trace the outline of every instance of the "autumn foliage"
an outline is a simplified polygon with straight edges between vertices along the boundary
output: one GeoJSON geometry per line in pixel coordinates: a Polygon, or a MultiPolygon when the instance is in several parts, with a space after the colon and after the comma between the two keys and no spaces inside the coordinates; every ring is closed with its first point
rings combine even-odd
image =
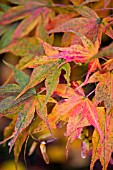
{"type": "Polygon", "coordinates": [[[66,130],[65,135],[67,139],[66,152],[67,159],[70,145],[76,138],[80,138],[83,142],[82,148],[86,147],[82,151],[82,155],[83,157],[87,156],[88,152],[92,150],[90,169],[93,170],[94,163],[99,159],[104,170],[106,170],[109,163],[112,163],[112,159],[111,155],[113,151],[113,41],[112,43],[113,35],[113,19],[112,15],[113,7],[112,8],[113,2],[109,0],[71,0],[66,4],[56,4],[50,0],[26,0],[8,0],[8,5],[2,4],[0,14],[0,34],[1,38],[0,43],[0,54],[6,53],[10,53],[19,58],[18,63],[14,66],[7,62],[3,61],[12,71],[8,78],[0,88],[0,117],[4,117],[11,119],[11,123],[4,129],[4,140],[0,142],[2,144],[9,140],[9,153],[14,148],[15,161],[17,161],[24,142],[33,137],[34,143],[39,142],[43,157],[46,163],[49,163],[49,159],[46,152],[46,143],[56,140],[52,130],[66,126],[66,130]],[[75,79],[73,75],[75,67],[79,67],[80,71],[85,66],[87,70],[84,75],[79,75],[75,79]],[[48,131],[49,135],[49,139],[44,138],[40,140],[40,136],[35,135],[42,131],[48,131]],[[89,134],[90,138],[86,143],[83,134],[83,129],[87,129],[89,134]],[[29,76],[23,71],[28,67],[31,71],[31,75],[29,76]],[[55,45],[56,34],[60,36],[60,41],[55,45]],[[93,89],[88,90],[88,94],[85,90],[89,85],[93,85],[93,89]],[[109,39],[109,43],[107,45],[103,43],[105,37],[109,39]],[[15,81],[13,84],[9,83],[12,76],[14,76],[15,81]],[[94,129],[90,135],[90,126],[94,129]]]}

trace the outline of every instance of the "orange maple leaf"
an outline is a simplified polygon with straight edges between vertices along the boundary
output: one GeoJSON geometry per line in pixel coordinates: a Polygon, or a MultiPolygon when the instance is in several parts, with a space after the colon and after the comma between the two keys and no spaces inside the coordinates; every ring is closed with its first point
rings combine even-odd
{"type": "MultiPolygon", "coordinates": [[[[56,128],[59,126],[59,122],[68,122],[67,127],[66,135],[71,139],[71,141],[79,136],[83,127],[87,125],[93,125],[98,131],[101,137],[102,142],[103,140],[103,135],[100,129],[98,122],[98,116],[96,108],[92,102],[87,98],[86,98],[82,89],[77,90],[67,86],[68,85],[63,84],[59,84],[57,87],[56,91],[55,89],[55,94],[56,94],[64,98],[64,99],[58,102],[53,109],[51,113],[51,114],[48,115],[48,121],[51,128],[56,128]],[[80,121],[75,121],[78,119],[80,121]],[[73,135],[75,137],[72,137],[73,135]],[[77,124],[77,128],[76,126],[77,124]]],[[[38,127],[34,130],[34,133],[36,133],[41,130],[43,130],[47,128],[43,122],[41,122],[38,127]]]]}
{"type": "Polygon", "coordinates": [[[103,142],[101,142],[100,137],[96,129],[94,131],[92,139],[93,145],[92,157],[91,166],[90,164],[91,170],[92,170],[95,162],[96,162],[97,159],[100,159],[100,161],[103,167],[103,170],[106,170],[108,166],[108,164],[110,160],[112,151],[113,151],[113,115],[112,117],[113,113],[112,114],[108,116],[105,112],[105,111],[104,107],[101,107],[96,110],[98,110],[98,114],[100,127],[102,131],[103,135],[104,133],[105,138],[103,142]]]}

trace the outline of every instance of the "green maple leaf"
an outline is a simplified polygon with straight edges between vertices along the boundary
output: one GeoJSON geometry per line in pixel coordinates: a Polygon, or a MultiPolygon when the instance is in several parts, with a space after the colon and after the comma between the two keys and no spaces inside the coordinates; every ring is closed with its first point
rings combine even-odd
{"type": "Polygon", "coordinates": [[[22,72],[15,67],[5,62],[8,66],[14,70],[14,75],[15,79],[18,84],[19,85],[15,84],[10,84],[4,85],[0,87],[1,96],[3,99],[0,103],[0,111],[1,113],[5,111],[10,108],[10,107],[15,105],[28,98],[36,93],[35,90],[36,89],[32,89],[29,91],[18,100],[16,101],[14,100],[15,98],[26,85],[28,84],[29,80],[29,76],[27,75],[23,72],[22,72]]]}

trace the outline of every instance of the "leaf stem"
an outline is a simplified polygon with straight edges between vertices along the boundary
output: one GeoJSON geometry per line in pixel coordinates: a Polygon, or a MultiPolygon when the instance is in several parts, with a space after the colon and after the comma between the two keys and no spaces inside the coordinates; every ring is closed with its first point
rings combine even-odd
{"type": "Polygon", "coordinates": [[[91,94],[95,92],[95,89],[89,93],[86,97],[88,98],[91,94]]]}
{"type": "Polygon", "coordinates": [[[39,92],[36,94],[40,94],[46,90],[46,88],[43,89],[39,92]]]}
{"type": "Polygon", "coordinates": [[[101,8],[94,11],[98,11],[109,10],[113,10],[113,8],[101,8]]]}

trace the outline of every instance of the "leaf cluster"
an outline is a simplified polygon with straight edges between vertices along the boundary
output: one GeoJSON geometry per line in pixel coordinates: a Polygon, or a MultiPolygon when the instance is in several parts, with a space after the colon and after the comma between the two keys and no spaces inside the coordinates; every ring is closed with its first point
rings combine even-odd
{"type": "Polygon", "coordinates": [[[12,73],[3,85],[0,86],[0,116],[8,118],[12,121],[4,130],[4,140],[0,144],[10,140],[9,145],[9,152],[14,148],[15,161],[17,161],[24,142],[26,142],[30,136],[34,141],[29,154],[31,154],[39,143],[43,157],[46,163],[49,163],[49,159],[46,152],[46,144],[55,140],[53,129],[61,128],[66,125],[66,130],[65,135],[67,139],[66,152],[66,156],[68,157],[69,146],[76,138],[80,138],[82,141],[82,157],[87,156],[88,152],[92,149],[92,157],[90,169],[92,169],[97,159],[100,159],[103,170],[107,169],[109,163],[112,159],[111,154],[113,151],[113,144],[112,140],[113,136],[113,129],[112,125],[113,117],[113,47],[113,17],[109,15],[113,10],[111,1],[101,0],[81,0],[77,1],[73,0],[68,1],[68,5],[62,4],[56,4],[51,0],[46,1],[28,0],[6,0],[8,1],[7,5],[0,3],[0,34],[1,38],[0,43],[0,54],[10,53],[16,57],[20,57],[18,63],[14,66],[4,61],[3,61],[12,71],[12,73]],[[85,65],[87,71],[85,74],[84,79],[79,76],[76,79],[76,66],[81,71],[85,65]],[[104,37],[109,37],[111,43],[104,47],[103,42],[104,37]],[[94,83],[95,89],[89,90],[87,95],[85,89],[85,88],[94,83]],[[30,77],[23,71],[27,68],[32,70],[30,77]],[[13,75],[15,80],[14,84],[9,83],[10,79],[13,75]],[[60,42],[55,45],[57,35],[60,36],[60,42]],[[45,136],[39,136],[39,132],[44,131],[45,136]],[[90,133],[90,128],[93,127],[94,131],[90,133]],[[48,130],[49,135],[45,134],[48,130]]]}

